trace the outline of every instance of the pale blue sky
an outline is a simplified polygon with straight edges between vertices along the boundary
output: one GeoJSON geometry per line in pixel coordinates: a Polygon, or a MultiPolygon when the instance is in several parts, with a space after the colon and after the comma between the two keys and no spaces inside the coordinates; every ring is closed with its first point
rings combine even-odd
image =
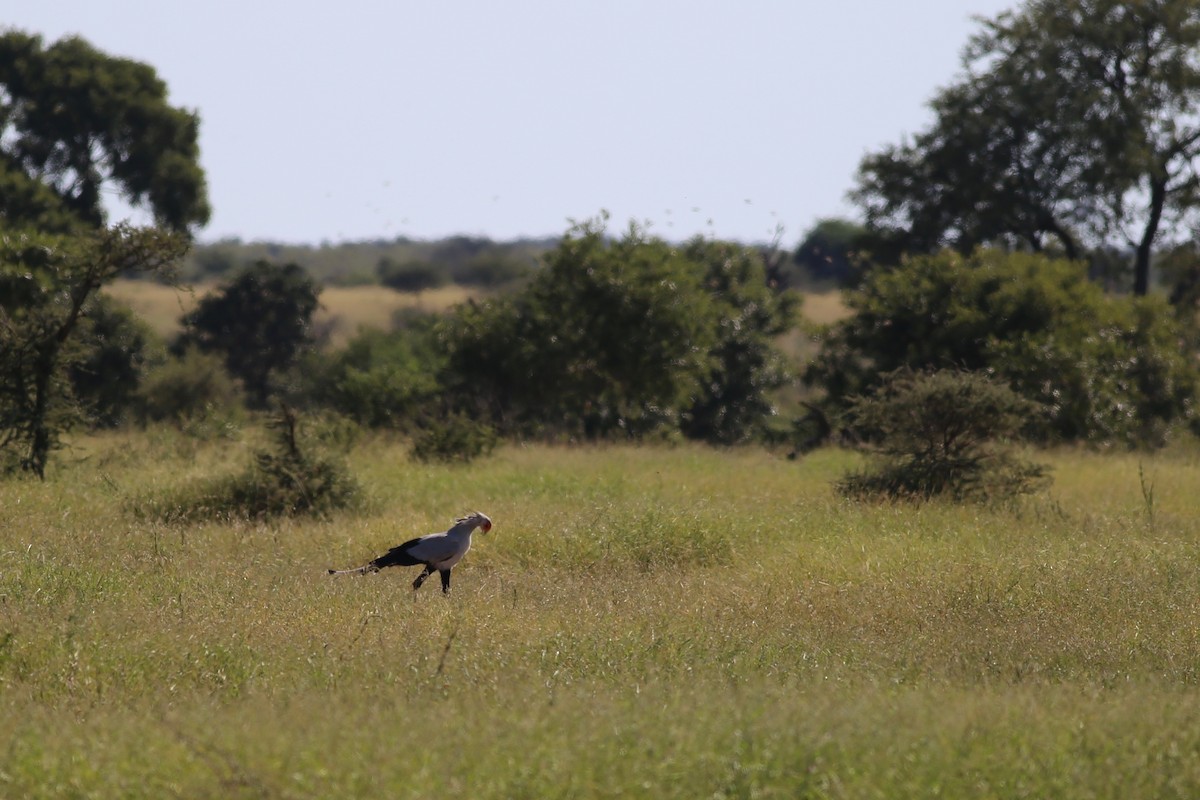
{"type": "Polygon", "coordinates": [[[201,146],[214,214],[200,238],[311,242],[469,234],[502,239],[561,234],[571,218],[586,219],[607,208],[617,229],[636,219],[670,240],[701,234],[744,241],[768,241],[779,224],[789,248],[822,216],[854,216],[844,199],[862,155],[929,124],[928,99],[958,73],[960,50],[978,26],[971,15],[992,16],[1017,4],[1009,0],[823,0],[467,0],[306,2],[302,0],[3,0],[0,24],[42,34],[49,41],[76,32],[104,51],[150,63],[168,84],[171,103],[199,110],[202,121],[201,146]]]}

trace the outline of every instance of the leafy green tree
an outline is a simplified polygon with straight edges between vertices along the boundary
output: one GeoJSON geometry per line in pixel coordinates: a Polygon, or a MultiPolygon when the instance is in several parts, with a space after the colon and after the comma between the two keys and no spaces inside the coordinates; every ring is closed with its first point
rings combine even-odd
{"type": "Polygon", "coordinates": [[[203,171],[199,164],[197,114],[169,105],[166,87],[149,65],[106,55],[76,36],[46,46],[40,37],[11,30],[0,35],[0,221],[10,227],[30,227],[43,231],[65,232],[81,225],[94,228],[104,225],[103,192],[111,187],[133,205],[148,208],[159,225],[179,231],[207,222],[210,213],[203,171]]]}
{"type": "Polygon", "coordinates": [[[828,328],[818,356],[805,374],[806,381],[824,388],[833,410],[846,409],[852,397],[869,392],[884,374],[905,367],[917,370],[952,368],[989,373],[1008,382],[1018,393],[1045,406],[1044,416],[1029,421],[1034,434],[1071,440],[1157,444],[1172,426],[1191,416],[1198,382],[1197,367],[1181,347],[1183,332],[1163,299],[1110,297],[1088,280],[1081,265],[1034,254],[981,250],[967,257],[950,251],[907,259],[900,268],[869,271],[861,285],[845,295],[852,316],[828,328]]]}
{"type": "Polygon", "coordinates": [[[193,345],[202,351],[222,354],[229,372],[242,381],[252,404],[260,408],[266,407],[273,390],[273,379],[293,365],[300,354],[312,345],[312,317],[318,306],[318,288],[302,267],[295,264],[276,265],[266,261],[259,261],[244,268],[216,292],[202,299],[194,310],[183,317],[184,331],[172,346],[173,352],[180,353],[193,345]]]}
{"type": "Polygon", "coordinates": [[[691,438],[722,444],[740,443],[755,437],[765,420],[776,413],[768,393],[784,384],[788,377],[781,356],[771,341],[794,326],[800,304],[799,295],[768,288],[765,265],[760,253],[733,243],[709,241],[698,237],[683,247],[683,254],[704,276],[704,288],[710,299],[710,323],[714,333],[696,392],[681,420],[682,432],[691,438]]]}
{"type": "Polygon", "coordinates": [[[1147,293],[1153,249],[1166,231],[1180,229],[1195,218],[1200,199],[1200,7],[1190,0],[1159,0],[1131,3],[1120,0],[1034,0],[985,22],[964,53],[965,76],[934,98],[935,124],[909,141],[863,159],[855,199],[864,209],[868,226],[879,234],[878,255],[889,248],[926,253],[948,245],[967,253],[981,243],[1013,243],[1038,251],[1053,242],[1070,259],[1090,249],[1125,247],[1134,251],[1134,293],[1147,293]]]}
{"type": "Polygon", "coordinates": [[[15,456],[8,463],[43,477],[49,456],[65,431],[82,417],[71,388],[70,371],[81,369],[96,353],[81,346],[78,335],[88,310],[94,307],[98,290],[118,275],[134,273],[166,274],[189,247],[185,237],[156,229],[119,226],[69,237],[17,234],[0,237],[0,451],[15,456]]]}
{"type": "Polygon", "coordinates": [[[634,225],[619,240],[608,239],[603,218],[574,226],[522,291],[510,297],[462,307],[442,333],[447,346],[449,395],[469,407],[461,409],[510,433],[544,432],[586,437],[641,436],[664,425],[676,425],[682,408],[697,392],[715,336],[711,300],[702,285],[702,274],[683,253],[660,240],[649,238],[634,225]]]}
{"type": "Polygon", "coordinates": [[[762,254],[735,244],[696,239],[681,247],[650,237],[634,225],[618,240],[607,237],[603,217],[573,227],[520,292],[487,303],[464,306],[443,329],[448,355],[446,381],[453,389],[446,395],[464,403],[455,408],[511,434],[545,433],[592,438],[645,435],[656,430],[678,430],[690,437],[722,444],[751,439],[774,411],[768,394],[782,384],[786,373],[771,340],[794,323],[799,297],[769,289],[762,254]]]}

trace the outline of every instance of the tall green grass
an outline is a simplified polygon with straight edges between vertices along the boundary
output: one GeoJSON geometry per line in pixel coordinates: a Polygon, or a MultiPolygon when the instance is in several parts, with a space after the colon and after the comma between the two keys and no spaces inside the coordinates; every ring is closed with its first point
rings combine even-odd
{"type": "Polygon", "coordinates": [[[753,450],[510,447],[469,467],[411,463],[401,443],[375,439],[354,449],[349,463],[370,496],[363,515],[260,523],[168,524],[134,514],[138,503],[243,468],[255,439],[194,443],[161,431],[80,440],[45,484],[19,480],[0,487],[0,797],[1194,797],[1200,790],[1200,632],[1196,454],[1185,450],[1152,457],[1067,451],[1047,455],[1057,478],[1050,492],[1011,508],[850,504],[833,496],[829,482],[855,464],[854,455],[824,450],[796,463],[753,450]],[[326,567],[355,565],[410,536],[439,529],[473,508],[496,521],[455,572],[454,595],[408,588],[412,575],[394,570],[360,578],[330,579],[326,567]]]}

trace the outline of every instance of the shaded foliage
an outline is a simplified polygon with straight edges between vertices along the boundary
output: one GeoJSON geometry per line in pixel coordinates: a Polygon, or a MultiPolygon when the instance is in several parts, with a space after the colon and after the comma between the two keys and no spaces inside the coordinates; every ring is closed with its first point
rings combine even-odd
{"type": "Polygon", "coordinates": [[[710,298],[712,311],[709,323],[715,330],[697,392],[681,419],[681,429],[687,437],[722,444],[732,444],[749,440],[759,432],[765,420],[776,412],[768,394],[783,385],[788,377],[781,356],[772,344],[772,338],[790,329],[796,322],[800,304],[799,295],[769,289],[761,255],[736,244],[695,239],[682,248],[686,258],[704,271],[704,289],[710,298]]]}
{"type": "Polygon", "coordinates": [[[527,286],[516,295],[462,308],[445,327],[442,335],[447,348],[449,387],[465,411],[507,433],[567,435],[592,439],[618,435],[636,437],[678,421],[680,407],[698,388],[697,379],[715,333],[705,324],[711,312],[710,299],[703,291],[700,276],[680,253],[662,241],[650,239],[634,226],[619,240],[607,240],[602,222],[587,222],[572,229],[527,286]]]}
{"type": "Polygon", "coordinates": [[[306,360],[304,370],[308,396],[318,404],[336,411],[365,426],[410,430],[415,422],[437,398],[441,388],[437,378],[445,360],[437,348],[432,317],[412,321],[404,329],[388,332],[365,328],[341,350],[329,355],[313,355],[306,360]]]}
{"type": "Polygon", "coordinates": [[[792,261],[801,273],[794,282],[832,283],[843,286],[852,284],[858,277],[863,250],[867,244],[867,231],[861,224],[842,219],[831,218],[821,220],[807,233],[794,252],[792,261]]]}
{"type": "Polygon", "coordinates": [[[136,406],[138,394],[153,338],[152,332],[135,314],[104,295],[96,295],[81,322],[79,334],[81,354],[69,364],[68,369],[72,390],[90,421],[97,426],[114,427],[125,421],[136,406]]]}
{"type": "Polygon", "coordinates": [[[449,278],[447,272],[428,262],[414,260],[398,263],[386,257],[380,260],[376,268],[376,273],[381,284],[401,292],[418,292],[438,287],[446,284],[449,278]]]}
{"type": "Polygon", "coordinates": [[[416,461],[444,463],[467,463],[477,458],[490,454],[498,443],[497,432],[486,423],[473,419],[462,413],[452,412],[446,415],[429,417],[420,422],[414,435],[410,454],[416,461]]]}
{"type": "Polygon", "coordinates": [[[241,406],[241,394],[235,381],[225,369],[223,359],[217,354],[202,352],[192,346],[178,356],[171,357],[147,371],[142,379],[138,395],[138,413],[140,422],[167,422],[185,429],[194,430],[212,418],[226,416],[235,412],[241,406]]]}

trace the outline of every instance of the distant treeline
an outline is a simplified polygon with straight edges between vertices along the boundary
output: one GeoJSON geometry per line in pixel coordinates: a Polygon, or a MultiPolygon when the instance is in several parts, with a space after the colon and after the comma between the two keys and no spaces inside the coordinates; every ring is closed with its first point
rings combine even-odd
{"type": "MultiPolygon", "coordinates": [[[[321,284],[340,286],[383,284],[399,291],[421,291],[449,284],[494,288],[521,280],[542,265],[544,257],[560,245],[561,237],[499,241],[484,237],[458,235],[431,241],[404,237],[309,245],[227,239],[193,246],[181,265],[179,278],[186,282],[209,282],[225,280],[241,268],[260,261],[297,264],[321,284]]],[[[859,224],[839,219],[820,220],[793,251],[782,251],[775,244],[758,247],[771,282],[780,287],[827,288],[848,282],[854,275],[852,260],[863,230],[859,224]]]]}
{"type": "Polygon", "coordinates": [[[186,281],[200,282],[221,280],[247,264],[261,261],[298,264],[322,284],[343,286],[381,284],[408,291],[417,291],[449,283],[472,286],[495,287],[523,277],[536,267],[540,258],[558,244],[558,237],[500,242],[481,237],[455,236],[436,240],[419,240],[404,237],[317,245],[252,242],[230,239],[194,246],[182,264],[180,277],[186,281]]]}

